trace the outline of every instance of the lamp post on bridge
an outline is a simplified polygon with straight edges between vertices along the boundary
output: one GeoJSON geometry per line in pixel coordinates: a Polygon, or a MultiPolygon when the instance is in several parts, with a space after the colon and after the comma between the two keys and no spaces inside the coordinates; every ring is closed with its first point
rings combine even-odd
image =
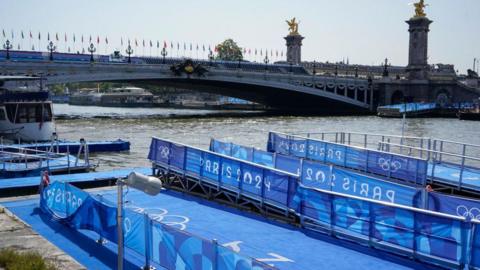
{"type": "Polygon", "coordinates": [[[269,60],[268,55],[266,55],[263,61],[264,61],[265,65],[265,72],[269,71],[268,70],[268,66],[269,60]]]}
{"type": "Polygon", "coordinates": [[[88,52],[89,51],[91,55],[90,62],[92,63],[94,62],[94,58],[93,55],[95,51],[96,53],[96,49],[93,44],[92,42],[88,48],[88,52]]]}
{"type": "Polygon", "coordinates": [[[358,78],[358,66],[355,66],[355,78],[358,78]]]}
{"type": "Polygon", "coordinates": [[[13,47],[13,46],[8,39],[7,39],[4,45],[3,46],[3,47],[6,51],[6,59],[9,60],[10,58],[10,51],[13,47]]]}
{"type": "Polygon", "coordinates": [[[168,54],[165,47],[164,47],[161,52],[162,57],[163,59],[162,58],[162,63],[165,64],[165,58],[167,55],[168,54]]]}
{"type": "Polygon", "coordinates": [[[53,53],[56,49],[56,47],[53,43],[51,40],[47,46],[47,50],[49,50],[49,60],[52,61],[53,61],[53,53]]]}
{"type": "Polygon", "coordinates": [[[338,64],[335,65],[335,69],[334,74],[336,78],[338,75],[338,64]]]}
{"type": "Polygon", "coordinates": [[[316,73],[316,62],[314,59],[313,66],[313,72],[312,72],[315,77],[316,73]]]}
{"type": "Polygon", "coordinates": [[[131,54],[133,54],[133,48],[132,50],[131,46],[129,41],[128,46],[126,50],[127,55],[128,53],[128,63],[131,63],[131,54]]]}
{"type": "Polygon", "coordinates": [[[212,66],[212,62],[214,58],[212,50],[210,48],[208,56],[209,60],[209,65],[212,66]]]}
{"type": "Polygon", "coordinates": [[[383,77],[387,77],[389,76],[388,65],[388,58],[385,59],[383,74],[382,75],[383,77]]]}

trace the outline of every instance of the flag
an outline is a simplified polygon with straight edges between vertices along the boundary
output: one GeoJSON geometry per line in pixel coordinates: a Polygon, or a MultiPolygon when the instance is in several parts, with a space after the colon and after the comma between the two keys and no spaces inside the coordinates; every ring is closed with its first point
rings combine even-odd
{"type": "Polygon", "coordinates": [[[89,39],[89,43],[93,42],[92,41],[92,36],[90,34],[89,39]]]}
{"type": "Polygon", "coordinates": [[[276,50],[276,57],[278,57],[278,50],[276,50]]]}
{"type": "Polygon", "coordinates": [[[65,38],[65,42],[67,42],[67,34],[65,32],[64,36],[65,38]]]}
{"type": "Polygon", "coordinates": [[[248,54],[251,55],[251,49],[248,49],[248,54]]]}
{"type": "Polygon", "coordinates": [[[263,49],[261,49],[260,54],[262,57],[263,55],[263,49]]]}
{"type": "Polygon", "coordinates": [[[190,43],[190,51],[192,51],[192,47],[193,49],[192,44],[192,43],[190,43]]]}
{"type": "Polygon", "coordinates": [[[136,38],[135,41],[135,46],[138,47],[138,43],[136,38]]]}
{"type": "Polygon", "coordinates": [[[48,171],[43,171],[41,175],[41,179],[39,186],[39,193],[42,195],[44,189],[49,186],[50,182],[49,176],[48,175],[48,171]]]}
{"type": "Polygon", "coordinates": [[[201,45],[203,46],[203,50],[205,53],[205,45],[201,45]]]}
{"type": "Polygon", "coordinates": [[[186,43],[184,41],[184,50],[186,50],[186,43]]]}
{"type": "Polygon", "coordinates": [[[31,30],[29,34],[31,40],[33,37],[31,30]]]}
{"type": "Polygon", "coordinates": [[[149,43],[150,47],[150,49],[153,45],[151,39],[149,43]]]}
{"type": "Polygon", "coordinates": [[[24,34],[22,29],[21,34],[21,38],[24,39],[24,34]]]}
{"type": "Polygon", "coordinates": [[[158,49],[160,46],[160,44],[158,40],[157,41],[156,45],[157,43],[156,47],[157,46],[158,49]]]}
{"type": "Polygon", "coordinates": [[[84,40],[84,37],[82,33],[81,37],[81,41],[83,44],[84,40]]]}
{"type": "Polygon", "coordinates": [[[165,48],[166,50],[167,44],[165,40],[164,43],[163,48],[165,48]]]}
{"type": "Polygon", "coordinates": [[[74,44],[76,42],[76,38],[74,33],[73,35],[73,40],[74,44]]]}
{"type": "Polygon", "coordinates": [[[177,43],[177,50],[181,49],[180,48],[180,45],[178,41],[177,43]]]}
{"type": "Polygon", "coordinates": [[[2,29],[2,33],[4,38],[6,37],[6,34],[4,29],[2,29]]]}
{"type": "Polygon", "coordinates": [[[172,46],[170,46],[172,50],[174,46],[172,41],[170,45],[172,46]]]}
{"type": "Polygon", "coordinates": [[[121,38],[121,46],[123,46],[123,38],[121,38]]]}
{"type": "Polygon", "coordinates": [[[100,39],[98,35],[97,37],[97,44],[101,43],[100,42],[100,39]]]}
{"type": "Polygon", "coordinates": [[[58,34],[57,32],[56,35],[56,40],[59,41],[58,34]]]}
{"type": "Polygon", "coordinates": [[[145,40],[143,38],[143,42],[142,43],[144,48],[145,46],[145,40]]]}
{"type": "MultiPolygon", "coordinates": [[[[48,31],[47,36],[47,40],[50,41],[50,36],[48,31]]],[[[40,31],[39,33],[39,40],[40,38],[40,31]]]]}
{"type": "Polygon", "coordinates": [[[105,43],[108,44],[108,37],[105,37],[105,43]]]}
{"type": "Polygon", "coordinates": [[[198,52],[199,48],[198,43],[196,46],[196,49],[198,52]]]}
{"type": "Polygon", "coordinates": [[[255,57],[257,54],[257,49],[255,49],[255,57]]]}
{"type": "Polygon", "coordinates": [[[11,36],[13,40],[14,38],[14,33],[12,29],[11,31],[11,36]]]}

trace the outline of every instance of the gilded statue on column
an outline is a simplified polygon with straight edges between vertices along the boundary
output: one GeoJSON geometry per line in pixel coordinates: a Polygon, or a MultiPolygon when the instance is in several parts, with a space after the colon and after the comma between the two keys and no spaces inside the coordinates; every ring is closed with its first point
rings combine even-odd
{"type": "Polygon", "coordinates": [[[420,2],[414,3],[415,10],[415,14],[414,18],[421,18],[426,17],[426,13],[424,11],[425,7],[429,6],[423,2],[425,1],[423,0],[418,1],[420,2]]]}
{"type": "Polygon", "coordinates": [[[290,33],[288,34],[291,35],[299,35],[298,30],[298,26],[299,22],[297,22],[295,16],[294,18],[290,20],[286,20],[287,25],[288,23],[290,33]]]}

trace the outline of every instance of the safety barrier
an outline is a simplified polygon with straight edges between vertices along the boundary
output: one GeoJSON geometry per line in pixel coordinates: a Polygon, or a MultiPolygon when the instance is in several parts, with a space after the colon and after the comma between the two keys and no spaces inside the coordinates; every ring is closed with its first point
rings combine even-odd
{"type": "Polygon", "coordinates": [[[348,168],[367,172],[384,176],[388,178],[394,178],[405,182],[422,186],[426,185],[427,170],[428,166],[427,160],[405,156],[397,154],[378,151],[313,139],[297,136],[273,132],[269,132],[267,151],[314,160],[320,161],[348,168]]]}
{"type": "Polygon", "coordinates": [[[333,191],[340,193],[403,205],[423,208],[425,195],[425,189],[395,183],[390,179],[384,180],[358,173],[331,165],[327,165],[318,161],[305,160],[297,157],[268,152],[250,147],[235,144],[211,139],[210,144],[210,151],[215,152],[260,164],[292,173],[299,174],[298,179],[304,186],[319,189],[333,191]]]}
{"type": "MultiPolygon", "coordinates": [[[[142,213],[126,208],[124,212],[123,226],[124,234],[124,246],[134,251],[139,255],[145,258],[145,265],[157,264],[167,269],[176,269],[221,270],[234,269],[257,270],[274,270],[275,268],[251,258],[239,254],[218,244],[215,240],[207,240],[161,223],[149,217],[147,212],[142,213]]],[[[117,244],[117,223],[116,219],[117,209],[112,203],[91,195],[66,183],[54,182],[42,190],[40,198],[41,209],[56,220],[64,223],[75,229],[86,229],[96,232],[103,238],[117,244]]]]}
{"type": "MultiPolygon", "coordinates": [[[[246,161],[154,137],[151,144],[149,158],[156,168],[162,168],[182,176],[193,173],[200,183],[206,179],[213,181],[220,188],[234,189],[240,194],[250,194],[262,201],[269,200],[280,202],[300,216],[302,225],[309,229],[321,231],[381,249],[412,257],[418,260],[448,266],[468,266],[479,267],[480,260],[474,252],[480,251],[480,237],[476,229],[480,221],[473,219],[446,214],[343,194],[332,191],[306,187],[300,183],[299,175],[293,175],[246,161]],[[252,186],[264,183],[269,179],[269,189],[264,188],[262,192],[252,192],[252,186]],[[255,173],[255,177],[245,177],[246,173],[255,173]],[[232,168],[241,170],[233,174],[232,168]],[[277,176],[282,181],[274,181],[277,176]],[[295,187],[295,192],[291,192],[291,187],[295,187]],[[226,180],[234,177],[234,181],[226,180]],[[245,172],[241,168],[248,168],[245,172]],[[276,200],[273,196],[280,196],[276,200]]],[[[247,151],[240,150],[241,155],[249,155],[247,151]]],[[[251,151],[252,159],[255,154],[251,151]]]]}

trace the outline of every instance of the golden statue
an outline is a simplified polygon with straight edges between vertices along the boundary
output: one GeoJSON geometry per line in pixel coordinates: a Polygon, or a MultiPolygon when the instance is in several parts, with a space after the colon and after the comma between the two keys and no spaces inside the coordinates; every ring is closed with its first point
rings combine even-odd
{"type": "Polygon", "coordinates": [[[288,23],[290,33],[288,34],[291,35],[299,35],[298,30],[298,26],[299,22],[296,22],[296,18],[294,16],[294,18],[289,21],[290,20],[286,20],[287,25],[288,23]]]}
{"type": "Polygon", "coordinates": [[[414,3],[415,9],[415,14],[414,18],[421,18],[426,17],[426,13],[424,12],[424,8],[428,6],[424,2],[424,0],[420,0],[418,3],[414,3]]]}

